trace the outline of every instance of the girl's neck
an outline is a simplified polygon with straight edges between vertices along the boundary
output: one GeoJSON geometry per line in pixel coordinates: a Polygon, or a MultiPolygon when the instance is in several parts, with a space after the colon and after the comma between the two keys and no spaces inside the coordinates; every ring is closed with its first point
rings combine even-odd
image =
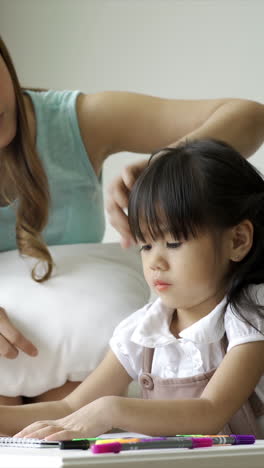
{"type": "Polygon", "coordinates": [[[221,289],[218,293],[193,307],[188,309],[176,309],[172,317],[170,328],[171,333],[176,337],[178,337],[179,333],[186,328],[187,328],[207,315],[221,302],[225,295],[225,290],[221,289]]]}

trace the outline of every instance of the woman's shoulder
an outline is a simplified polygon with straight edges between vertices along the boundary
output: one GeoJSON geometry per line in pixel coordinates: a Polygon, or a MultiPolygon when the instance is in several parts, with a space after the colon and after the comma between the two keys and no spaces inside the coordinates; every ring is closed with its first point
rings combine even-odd
{"type": "Polygon", "coordinates": [[[57,112],[61,108],[66,108],[73,105],[75,106],[77,97],[82,93],[78,90],[65,90],[45,89],[41,89],[33,88],[31,89],[25,89],[24,92],[26,94],[30,97],[35,107],[38,106],[44,107],[45,109],[56,108],[57,112]]]}
{"type": "MultiPolygon", "coordinates": [[[[76,155],[76,151],[81,151],[83,159],[87,160],[87,155],[80,133],[77,111],[77,101],[81,91],[75,90],[48,90],[38,91],[32,89],[24,91],[31,101],[35,117],[36,127],[37,146],[40,153],[44,155],[49,151],[54,155],[55,154],[59,157],[65,159],[65,151],[61,151],[62,147],[66,148],[68,154],[76,155]]],[[[75,160],[73,157],[69,159],[75,160]]]]}

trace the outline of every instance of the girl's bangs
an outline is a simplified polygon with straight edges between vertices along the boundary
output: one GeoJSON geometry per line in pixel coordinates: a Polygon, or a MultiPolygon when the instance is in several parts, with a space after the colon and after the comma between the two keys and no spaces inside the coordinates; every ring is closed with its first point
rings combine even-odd
{"type": "Polygon", "coordinates": [[[165,234],[169,234],[175,239],[187,239],[191,237],[197,237],[198,234],[207,223],[205,218],[206,208],[203,203],[197,202],[201,200],[202,192],[201,185],[198,181],[192,180],[192,183],[187,185],[185,180],[189,180],[178,168],[177,172],[171,171],[169,165],[161,167],[161,171],[158,165],[153,172],[151,165],[149,173],[145,174],[144,181],[139,182],[130,199],[129,212],[129,221],[131,232],[136,241],[146,242],[147,237],[155,241],[159,238],[164,238],[165,234]]]}

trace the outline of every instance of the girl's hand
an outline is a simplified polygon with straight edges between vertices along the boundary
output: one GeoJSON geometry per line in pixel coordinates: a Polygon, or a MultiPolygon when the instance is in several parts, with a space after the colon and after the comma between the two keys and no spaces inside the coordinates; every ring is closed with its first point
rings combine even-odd
{"type": "Polygon", "coordinates": [[[120,233],[121,237],[120,244],[121,242],[122,247],[129,247],[135,244],[129,228],[127,216],[124,210],[126,210],[128,206],[128,200],[130,191],[135,182],[147,164],[147,160],[143,160],[125,167],[122,172],[121,175],[114,179],[108,189],[108,197],[106,205],[109,219],[110,222],[116,230],[120,233]]]}
{"type": "Polygon", "coordinates": [[[102,397],[85,406],[65,417],[57,420],[40,421],[32,424],[15,435],[15,437],[25,437],[52,440],[67,440],[75,438],[88,437],[95,437],[112,429],[113,425],[113,414],[118,400],[116,397],[109,396],[105,397],[102,397]]]}
{"type": "Polygon", "coordinates": [[[20,349],[25,353],[33,357],[38,354],[38,350],[30,341],[25,338],[23,334],[16,329],[9,319],[4,308],[0,307],[0,356],[10,359],[13,359],[17,357],[20,349]]]}

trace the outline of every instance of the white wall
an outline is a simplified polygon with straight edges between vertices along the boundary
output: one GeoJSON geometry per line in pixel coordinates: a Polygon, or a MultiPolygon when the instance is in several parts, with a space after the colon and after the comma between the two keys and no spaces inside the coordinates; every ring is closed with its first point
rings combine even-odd
{"type": "MultiPolygon", "coordinates": [[[[30,86],[77,89],[89,92],[104,90],[127,90],[162,96],[183,98],[240,97],[263,101],[264,75],[264,0],[0,0],[0,31],[10,50],[22,83],[30,86]]],[[[122,165],[135,155],[122,154],[110,157],[105,166],[105,185],[119,172],[122,165]]],[[[253,158],[256,165],[264,170],[264,149],[260,149],[253,158]]],[[[105,240],[117,240],[118,236],[108,225],[105,240]]]]}

